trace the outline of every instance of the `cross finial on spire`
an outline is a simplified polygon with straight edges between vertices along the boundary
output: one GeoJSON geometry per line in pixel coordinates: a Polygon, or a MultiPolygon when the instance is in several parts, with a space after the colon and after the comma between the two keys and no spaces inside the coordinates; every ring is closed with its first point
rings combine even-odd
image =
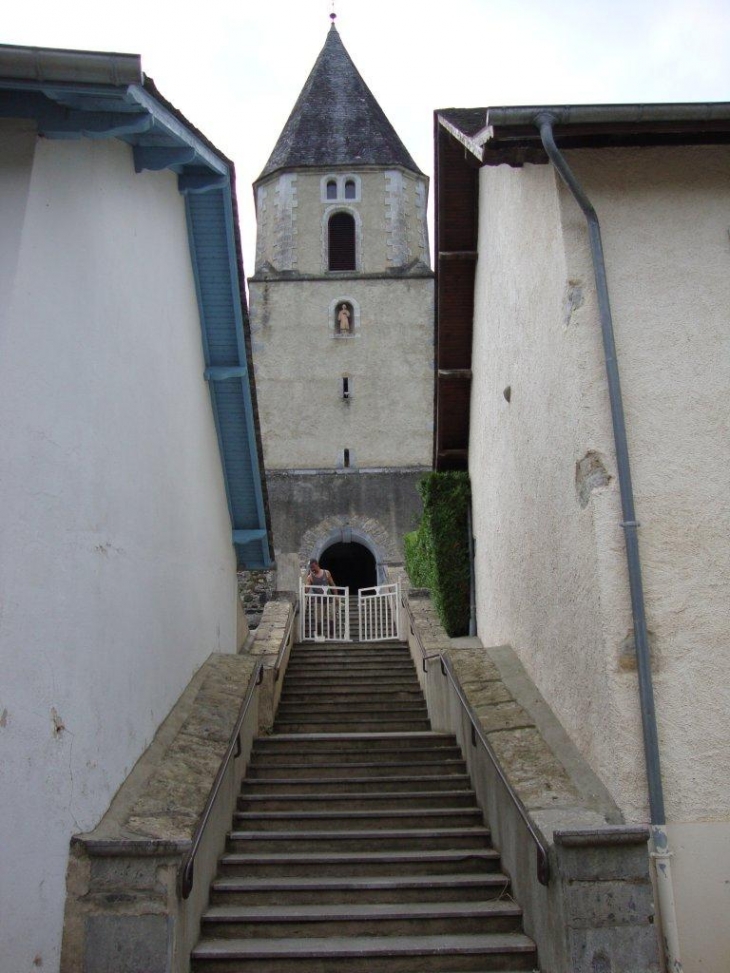
{"type": "Polygon", "coordinates": [[[337,14],[335,10],[335,0],[332,0],[332,5],[331,3],[332,9],[329,15],[333,28],[337,18],[337,14]]]}

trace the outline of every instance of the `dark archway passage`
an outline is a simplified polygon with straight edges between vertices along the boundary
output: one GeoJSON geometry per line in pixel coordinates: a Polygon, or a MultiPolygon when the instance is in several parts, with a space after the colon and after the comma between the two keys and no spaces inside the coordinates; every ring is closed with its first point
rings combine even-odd
{"type": "Polygon", "coordinates": [[[377,582],[377,570],[374,555],[363,545],[356,542],[347,543],[339,542],[329,546],[321,555],[319,560],[322,567],[330,571],[337,586],[350,588],[350,595],[356,595],[359,589],[375,586],[377,582]]]}

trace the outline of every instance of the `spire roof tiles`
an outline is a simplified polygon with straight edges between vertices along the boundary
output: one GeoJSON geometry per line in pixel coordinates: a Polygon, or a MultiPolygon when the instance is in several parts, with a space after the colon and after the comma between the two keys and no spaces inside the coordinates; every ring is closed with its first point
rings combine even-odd
{"type": "Polygon", "coordinates": [[[257,182],[277,170],[304,167],[357,166],[364,165],[397,166],[421,173],[348,54],[333,23],[323,47],[273,151],[257,182]]]}

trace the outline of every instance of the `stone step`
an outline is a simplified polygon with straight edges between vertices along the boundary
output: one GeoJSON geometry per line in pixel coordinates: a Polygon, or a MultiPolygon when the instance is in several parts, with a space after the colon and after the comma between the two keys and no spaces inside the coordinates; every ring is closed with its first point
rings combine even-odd
{"type": "Polygon", "coordinates": [[[404,672],[411,673],[415,671],[413,661],[409,655],[388,658],[372,658],[365,656],[354,658],[346,658],[340,657],[336,660],[328,657],[303,659],[297,657],[290,659],[286,672],[287,676],[300,673],[319,672],[331,672],[334,666],[346,668],[348,672],[360,670],[367,672],[374,670],[384,672],[404,672]]]}
{"type": "Polygon", "coordinates": [[[308,665],[312,664],[327,665],[337,664],[346,666],[350,665],[371,664],[386,666],[393,664],[414,666],[413,657],[409,650],[389,646],[379,649],[368,649],[361,645],[346,651],[339,651],[323,645],[305,653],[294,652],[290,654],[289,665],[308,665]]]}
{"type": "Polygon", "coordinates": [[[422,718],[407,716],[402,719],[386,718],[381,715],[369,719],[364,714],[356,714],[354,719],[336,718],[330,720],[318,719],[307,722],[301,722],[294,720],[277,718],[274,724],[274,732],[293,733],[346,732],[354,727],[364,731],[374,732],[385,731],[410,731],[427,730],[431,727],[428,718],[422,718]]]}
{"type": "Polygon", "coordinates": [[[233,852],[255,847],[258,852],[281,852],[284,848],[288,853],[307,852],[357,852],[387,850],[417,850],[421,849],[450,850],[458,848],[489,847],[491,842],[490,830],[479,826],[455,826],[435,828],[366,828],[345,830],[320,828],[305,830],[232,830],[228,837],[228,849],[233,852]]]}
{"type": "Polygon", "coordinates": [[[303,666],[288,672],[285,677],[284,688],[288,688],[292,684],[299,681],[307,680],[317,685],[324,686],[333,682],[344,681],[355,681],[366,684],[385,684],[397,682],[407,682],[412,685],[419,682],[412,666],[385,667],[381,666],[340,666],[334,667],[329,665],[320,667],[310,666],[303,666]]]}
{"type": "Polygon", "coordinates": [[[310,702],[308,704],[281,702],[276,713],[277,720],[287,717],[321,717],[325,718],[348,714],[359,714],[370,715],[374,714],[389,715],[395,712],[399,714],[412,714],[429,716],[426,704],[415,698],[411,700],[402,700],[396,708],[390,703],[378,699],[349,701],[336,704],[329,701],[310,702]]]}
{"type": "Polygon", "coordinates": [[[395,762],[438,762],[462,760],[461,751],[456,747],[427,747],[405,746],[397,749],[393,747],[385,748],[375,746],[371,749],[365,748],[350,748],[343,743],[338,746],[320,747],[310,752],[294,747],[271,748],[267,751],[256,751],[252,754],[250,764],[254,766],[266,762],[273,766],[276,762],[298,761],[312,765],[333,762],[354,764],[380,762],[384,765],[395,762]]]}
{"type": "Polygon", "coordinates": [[[224,853],[220,860],[221,874],[229,876],[239,874],[246,878],[261,877],[342,877],[391,876],[448,875],[468,873],[493,875],[499,873],[499,853],[489,846],[465,846],[461,848],[432,849],[428,848],[364,851],[321,851],[317,852],[283,851],[264,853],[251,847],[243,851],[224,853]]]}
{"type": "Polygon", "coordinates": [[[536,957],[534,943],[522,933],[502,933],[493,935],[437,935],[405,937],[338,937],[314,939],[204,939],[194,950],[192,956],[194,973],[253,973],[366,973],[488,973],[499,970],[513,972],[535,970],[536,957]]]}
{"type": "Polygon", "coordinates": [[[391,646],[378,650],[365,649],[361,644],[357,649],[353,648],[348,651],[339,651],[321,645],[316,650],[305,653],[292,652],[290,656],[289,665],[299,665],[304,666],[312,664],[324,665],[328,666],[334,664],[347,666],[352,665],[374,665],[387,666],[393,664],[414,666],[413,658],[410,651],[391,646]]]}
{"type": "Polygon", "coordinates": [[[303,831],[360,831],[366,828],[373,831],[416,828],[420,830],[424,825],[436,828],[467,828],[483,825],[483,815],[479,807],[467,808],[458,807],[420,809],[415,815],[412,809],[339,810],[235,811],[233,817],[235,831],[247,828],[261,832],[288,830],[292,833],[303,831]]]}
{"type": "Polygon", "coordinates": [[[514,902],[506,900],[489,900],[484,902],[386,903],[347,903],[323,905],[220,905],[209,907],[202,916],[202,935],[218,938],[309,937],[372,936],[406,936],[476,934],[514,932],[520,927],[521,910],[514,902]]]}
{"type": "Polygon", "coordinates": [[[304,658],[311,655],[323,654],[348,656],[367,655],[410,655],[411,651],[406,642],[397,642],[392,639],[382,642],[298,642],[293,646],[291,654],[297,658],[304,658]]]}
{"type": "Polygon", "coordinates": [[[328,661],[320,665],[314,666],[310,663],[294,663],[293,668],[288,668],[285,675],[287,683],[301,679],[310,679],[336,681],[344,676],[353,676],[364,680],[369,679],[417,680],[417,674],[412,662],[387,664],[383,663],[369,665],[328,661]]]}
{"type": "Polygon", "coordinates": [[[376,694],[371,687],[351,686],[348,690],[331,693],[316,688],[289,690],[284,687],[281,697],[281,702],[309,705],[313,703],[343,705],[347,705],[351,702],[368,702],[377,700],[388,703],[392,707],[397,708],[401,701],[420,701],[423,697],[420,689],[415,686],[408,689],[402,689],[392,690],[388,688],[380,689],[376,694]]]}
{"type": "Polygon", "coordinates": [[[349,676],[345,673],[339,673],[331,678],[314,676],[297,676],[286,679],[282,694],[307,694],[330,698],[331,694],[344,695],[368,693],[373,696],[378,696],[382,690],[389,695],[400,692],[421,691],[416,675],[410,677],[400,676],[396,678],[386,676],[349,676]]]}
{"type": "Polygon", "coordinates": [[[396,809],[430,809],[450,807],[477,807],[474,790],[443,791],[359,792],[344,793],[320,788],[318,793],[305,795],[298,793],[270,794],[240,794],[237,804],[238,811],[277,811],[295,808],[300,811],[312,810],[325,807],[329,810],[365,810],[369,808],[378,808],[386,811],[396,809]]]}
{"type": "Polygon", "coordinates": [[[483,901],[508,896],[509,882],[506,876],[497,872],[476,874],[464,872],[455,874],[440,874],[376,876],[322,876],[253,878],[248,875],[229,874],[214,881],[211,890],[211,904],[281,904],[398,903],[402,902],[483,901]]]}
{"type": "Polygon", "coordinates": [[[402,776],[338,777],[291,778],[287,777],[255,778],[246,777],[242,783],[241,795],[265,794],[269,795],[284,794],[312,795],[330,789],[340,795],[372,788],[377,793],[408,791],[412,792],[429,791],[434,794],[443,791],[471,791],[471,782],[468,774],[432,775],[411,775],[402,776]]]}
{"type": "Polygon", "coordinates": [[[466,766],[463,758],[442,759],[415,751],[393,753],[392,759],[385,760],[382,756],[376,763],[366,753],[361,759],[344,762],[337,759],[320,758],[323,762],[301,760],[299,754],[282,754],[250,763],[247,769],[247,780],[260,780],[277,779],[284,775],[288,778],[302,779],[323,778],[336,779],[350,773],[358,777],[371,777],[415,775],[421,773],[425,776],[463,776],[466,766]]]}
{"type": "Polygon", "coordinates": [[[330,752],[336,749],[382,754],[389,752],[408,750],[410,752],[440,750],[460,751],[453,735],[424,731],[403,734],[389,732],[373,733],[352,731],[346,733],[288,734],[276,734],[258,738],[254,741],[252,753],[270,755],[274,752],[290,751],[304,753],[330,752]]]}

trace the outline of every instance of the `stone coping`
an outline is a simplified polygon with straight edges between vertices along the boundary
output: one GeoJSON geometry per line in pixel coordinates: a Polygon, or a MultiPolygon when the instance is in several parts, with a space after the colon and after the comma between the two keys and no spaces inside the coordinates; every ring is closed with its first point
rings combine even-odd
{"type": "Polygon", "coordinates": [[[93,831],[73,837],[72,844],[82,847],[91,857],[132,856],[172,856],[184,854],[188,850],[232,733],[253,672],[259,659],[253,654],[239,655],[213,653],[195,675],[157,732],[152,742],[121,786],[104,817],[93,831]]]}
{"type": "Polygon", "coordinates": [[[639,827],[626,826],[601,829],[554,831],[553,837],[556,844],[568,847],[597,847],[619,845],[645,845],[650,837],[650,831],[648,827],[639,827]]]}
{"type": "Polygon", "coordinates": [[[621,812],[605,787],[588,765],[526,673],[510,646],[483,647],[477,638],[450,639],[442,626],[427,591],[420,589],[407,594],[415,625],[427,655],[443,654],[467,701],[468,709],[490,744],[502,769],[535,826],[549,841],[556,841],[559,833],[564,845],[581,841],[594,844],[607,843],[609,833],[613,842],[647,840],[636,836],[646,833],[644,828],[624,828],[621,812]]]}

